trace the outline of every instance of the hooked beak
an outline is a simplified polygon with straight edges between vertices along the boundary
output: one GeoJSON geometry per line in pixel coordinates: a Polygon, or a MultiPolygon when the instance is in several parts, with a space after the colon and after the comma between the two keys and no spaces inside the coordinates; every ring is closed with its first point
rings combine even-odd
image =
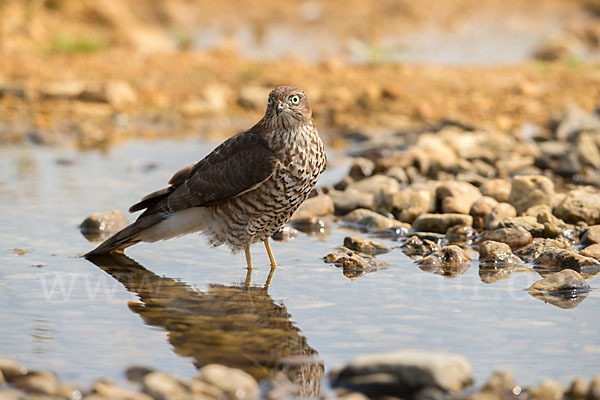
{"type": "Polygon", "coordinates": [[[276,107],[276,112],[277,116],[279,116],[281,112],[284,108],[284,105],[280,102],[279,101],[276,107]]]}

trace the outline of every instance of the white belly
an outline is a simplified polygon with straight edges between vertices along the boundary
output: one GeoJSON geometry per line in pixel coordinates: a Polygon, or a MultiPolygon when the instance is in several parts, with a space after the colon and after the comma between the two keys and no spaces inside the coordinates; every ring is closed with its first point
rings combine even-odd
{"type": "Polygon", "coordinates": [[[176,212],[158,224],[144,231],[141,235],[142,241],[148,242],[152,242],[169,239],[193,232],[203,231],[208,223],[209,216],[205,208],[201,207],[196,207],[176,212]]]}

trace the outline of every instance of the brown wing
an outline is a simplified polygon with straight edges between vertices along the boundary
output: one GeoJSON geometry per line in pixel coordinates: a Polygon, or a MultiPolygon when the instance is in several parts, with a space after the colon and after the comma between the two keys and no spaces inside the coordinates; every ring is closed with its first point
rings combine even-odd
{"type": "Polygon", "coordinates": [[[141,201],[130,208],[131,212],[147,209],[144,215],[162,211],[173,212],[193,207],[213,205],[237,196],[256,187],[272,176],[279,161],[275,155],[265,144],[259,135],[250,130],[237,135],[225,141],[202,160],[193,166],[189,166],[177,172],[169,182],[171,186],[152,193],[144,197],[141,201]]]}

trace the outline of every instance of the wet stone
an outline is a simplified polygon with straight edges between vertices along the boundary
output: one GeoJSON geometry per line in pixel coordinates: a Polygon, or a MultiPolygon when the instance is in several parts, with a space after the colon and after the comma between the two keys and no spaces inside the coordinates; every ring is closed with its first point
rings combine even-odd
{"type": "Polygon", "coordinates": [[[514,206],[518,214],[521,214],[531,207],[535,205],[543,204],[551,206],[554,195],[554,185],[550,179],[544,176],[517,176],[513,178],[511,193],[509,197],[509,203],[514,206]]]}
{"type": "Polygon", "coordinates": [[[596,244],[600,243],[600,225],[593,225],[595,226],[590,226],[584,235],[581,241],[585,244],[596,244]]]}
{"type": "Polygon", "coordinates": [[[570,387],[567,390],[565,394],[572,400],[585,400],[587,396],[588,392],[590,388],[590,383],[583,379],[579,378],[575,378],[571,383],[570,387]]]}
{"type": "Polygon", "coordinates": [[[378,262],[367,256],[364,257],[351,251],[343,252],[331,253],[324,257],[324,262],[334,264],[337,268],[342,268],[344,276],[352,280],[356,279],[367,273],[376,271],[389,265],[384,262],[378,262]]]}
{"type": "Polygon", "coordinates": [[[426,256],[437,251],[441,249],[441,239],[435,241],[427,239],[423,239],[416,235],[412,235],[406,242],[401,245],[402,251],[410,257],[426,256]]]}
{"type": "Polygon", "coordinates": [[[345,224],[360,230],[368,231],[384,229],[388,228],[405,226],[407,224],[404,224],[399,221],[389,218],[370,210],[364,209],[357,209],[345,215],[343,221],[345,224]]]}
{"type": "Polygon", "coordinates": [[[125,227],[128,223],[127,219],[119,210],[114,210],[106,213],[94,213],[87,217],[80,225],[80,229],[83,235],[90,240],[100,239],[113,233],[125,227]]]}
{"type": "Polygon", "coordinates": [[[319,217],[300,217],[294,219],[289,222],[292,227],[302,232],[310,234],[321,233],[328,229],[329,226],[331,225],[329,220],[319,217]]]}
{"type": "Polygon", "coordinates": [[[555,249],[569,249],[570,247],[568,243],[564,241],[560,240],[546,239],[541,240],[536,240],[524,247],[517,250],[515,254],[519,257],[526,262],[531,262],[535,259],[546,250],[555,249]]]}
{"type": "Polygon", "coordinates": [[[472,226],[473,218],[469,215],[463,214],[450,213],[446,214],[425,214],[421,215],[413,222],[412,227],[414,230],[444,233],[451,227],[457,225],[465,225],[472,226]]]}
{"type": "Polygon", "coordinates": [[[545,267],[549,269],[556,270],[571,269],[581,273],[587,267],[595,267],[600,265],[600,262],[592,258],[583,256],[578,254],[574,251],[570,250],[552,248],[543,252],[533,261],[534,265],[541,267],[545,267]]]}
{"type": "Polygon", "coordinates": [[[127,379],[131,382],[136,383],[142,383],[145,376],[154,371],[150,368],[143,366],[130,366],[125,371],[125,375],[127,379]]]}
{"type": "Polygon", "coordinates": [[[542,210],[536,215],[537,222],[543,224],[544,228],[543,236],[547,238],[553,238],[559,235],[567,229],[568,229],[568,225],[558,218],[554,216],[550,210],[542,210]]]}
{"type": "Polygon", "coordinates": [[[532,235],[526,230],[522,228],[507,227],[483,232],[480,237],[481,242],[489,240],[508,244],[513,250],[527,245],[532,242],[532,235]]]}
{"type": "Polygon", "coordinates": [[[363,253],[372,254],[376,254],[385,253],[391,250],[386,246],[371,240],[359,237],[350,236],[345,238],[344,239],[344,246],[352,250],[358,251],[363,253]]]}
{"type": "Polygon", "coordinates": [[[499,202],[491,197],[487,196],[483,196],[476,200],[472,205],[469,213],[473,218],[473,227],[480,230],[484,228],[486,219],[493,209],[499,202]]]}
{"type": "Polygon", "coordinates": [[[456,225],[449,228],[446,233],[446,238],[449,243],[455,243],[467,245],[471,244],[477,236],[477,233],[473,227],[466,225],[456,225]]]}
{"type": "Polygon", "coordinates": [[[596,259],[596,260],[600,260],[600,244],[594,244],[585,248],[581,251],[581,255],[586,257],[590,257],[596,259]]]}
{"type": "Polygon", "coordinates": [[[259,398],[259,389],[258,384],[254,378],[246,372],[235,368],[230,368],[222,365],[212,364],[202,367],[199,371],[198,379],[214,386],[220,389],[226,394],[227,398],[234,400],[252,400],[259,398]]]}
{"type": "Polygon", "coordinates": [[[17,378],[13,381],[14,386],[27,392],[48,395],[57,395],[59,388],[59,383],[55,375],[50,372],[30,372],[27,374],[17,378]]]}
{"type": "Polygon", "coordinates": [[[470,365],[464,357],[452,354],[410,350],[382,354],[362,355],[355,358],[332,377],[332,387],[343,387],[366,394],[369,398],[388,396],[410,398],[425,389],[435,388],[456,393],[472,383],[473,379],[470,365]]]}
{"type": "Polygon", "coordinates": [[[454,277],[462,275],[470,266],[471,259],[461,247],[454,245],[450,245],[423,258],[419,263],[421,269],[427,272],[431,272],[450,277],[454,277]]]}
{"type": "Polygon", "coordinates": [[[529,291],[545,292],[549,293],[562,292],[584,292],[589,291],[590,286],[579,273],[571,269],[564,269],[564,270],[554,273],[536,282],[529,287],[529,291]]]}
{"type": "Polygon", "coordinates": [[[590,225],[594,225],[600,223],[600,192],[594,189],[588,188],[583,188],[570,191],[561,203],[555,208],[555,215],[559,218],[568,223],[574,224],[578,222],[582,221],[590,225]]]}
{"type": "Polygon", "coordinates": [[[401,226],[403,227],[395,227],[378,230],[371,232],[375,237],[380,238],[395,240],[399,240],[399,239],[407,237],[410,231],[408,227],[401,226]]]}
{"type": "Polygon", "coordinates": [[[486,218],[484,226],[486,230],[498,229],[500,222],[506,218],[516,217],[517,213],[514,207],[508,203],[500,203],[493,207],[491,211],[486,218]]]}
{"type": "Polygon", "coordinates": [[[276,231],[272,236],[273,240],[280,241],[284,241],[284,242],[293,240],[294,239],[299,235],[299,231],[296,229],[290,226],[284,226],[276,231]]]}
{"type": "Polygon", "coordinates": [[[513,255],[512,251],[509,245],[504,243],[489,240],[481,243],[479,249],[479,259],[482,266],[499,265],[504,266],[517,265],[524,263],[517,256],[513,255]]]}
{"type": "Polygon", "coordinates": [[[497,228],[513,227],[514,228],[522,228],[530,233],[534,237],[543,237],[545,228],[544,225],[538,222],[536,217],[528,216],[523,216],[519,217],[510,217],[502,219],[498,224],[497,228]]]}

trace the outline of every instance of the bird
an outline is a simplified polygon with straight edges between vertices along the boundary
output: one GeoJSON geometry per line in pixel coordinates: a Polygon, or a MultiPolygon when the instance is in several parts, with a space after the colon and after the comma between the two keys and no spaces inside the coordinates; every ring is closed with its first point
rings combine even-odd
{"type": "Polygon", "coordinates": [[[176,172],[168,182],[169,186],[151,193],[129,208],[130,212],[144,211],[135,221],[110,237],[93,250],[83,256],[87,258],[112,252],[123,252],[128,247],[140,242],[155,242],[194,232],[200,232],[205,235],[212,246],[226,245],[234,254],[244,249],[248,271],[252,269],[250,246],[260,241],[264,242],[271,266],[271,275],[277,266],[268,238],[287,222],[303,201],[307,199],[327,165],[327,159],[322,141],[312,117],[311,103],[303,90],[293,86],[278,86],[268,94],[265,115],[251,128],[227,139],[200,161],[176,172]]]}

